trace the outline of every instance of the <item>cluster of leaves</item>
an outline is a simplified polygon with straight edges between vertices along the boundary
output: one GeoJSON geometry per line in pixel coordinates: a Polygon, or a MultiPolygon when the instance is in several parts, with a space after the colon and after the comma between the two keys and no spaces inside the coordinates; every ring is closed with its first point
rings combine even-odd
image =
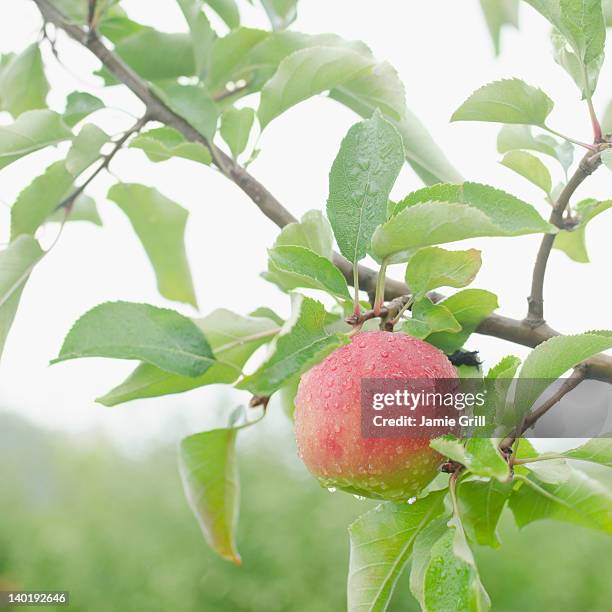
{"type": "MultiPolygon", "coordinates": [[[[162,33],[131,20],[115,2],[98,3],[97,30],[114,48],[115,53],[145,80],[163,103],[186,121],[209,142],[221,139],[234,158],[254,159],[253,134],[299,102],[323,92],[365,118],[349,130],[331,167],[326,215],[316,210],[284,228],[270,249],[265,278],[290,295],[293,313],[286,321],[265,307],[245,316],[219,309],[198,320],[152,305],[118,302],[101,304],[81,317],[69,332],[55,362],[93,356],[139,361],[131,376],[97,400],[108,406],[139,399],[183,392],[210,384],[232,384],[264,402],[277,393],[290,411],[299,376],[350,339],[345,316],[382,306],[386,269],[405,264],[405,278],[412,291],[408,307],[392,323],[399,332],[421,338],[449,353],[459,350],[482,321],[498,307],[495,294],[469,287],[482,265],[479,250],[445,250],[441,245],[478,237],[504,237],[556,233],[556,246],[578,261],[587,260],[584,238],[586,224],[612,204],[587,199],[572,210],[573,228],[559,232],[528,203],[489,185],[463,182],[406,106],[403,86],[392,66],[375,59],[366,45],[330,35],[311,35],[283,30],[295,17],[295,1],[261,1],[274,29],[270,32],[241,26],[238,6],[232,1],[178,0],[190,33],[162,33]],[[376,298],[370,304],[351,292],[333,244],[353,267],[352,285],[359,287],[359,262],[369,255],[380,265],[376,298]],[[389,197],[406,160],[427,185],[396,202],[389,197]],[[211,26],[210,9],[229,29],[222,37],[211,26]],[[268,353],[253,370],[247,362],[264,345],[268,353]],[[430,293],[442,287],[460,289],[443,300],[430,293]],[[258,109],[242,105],[244,96],[259,93],[258,109]],[[296,289],[319,292],[322,302],[296,289]]],[[[485,610],[489,604],[469,547],[473,543],[497,546],[496,525],[507,502],[521,526],[542,517],[570,521],[612,533],[610,514],[612,495],[565,460],[576,459],[612,465],[612,446],[602,439],[546,462],[523,440],[516,457],[537,460],[533,467],[519,466],[512,480],[509,464],[494,438],[477,440],[438,439],[431,446],[465,468],[450,484],[440,481],[413,504],[384,503],[352,525],[349,608],[384,609],[401,571],[412,556],[411,588],[425,610],[485,610]]],[[[109,137],[91,118],[106,107],[100,99],[82,91],[70,94],[62,114],[45,108],[48,89],[39,47],[34,44],[19,55],[3,58],[0,67],[0,105],[14,117],[12,125],[0,127],[0,168],[47,146],[70,142],[66,158],[52,164],[23,190],[11,209],[11,243],[0,255],[0,348],[4,342],[31,270],[46,254],[35,237],[38,229],[46,222],[81,220],[101,224],[94,201],[85,193],[86,180],[107,163],[124,136],[109,137]]],[[[550,172],[536,153],[554,158],[566,173],[573,161],[573,145],[546,124],[554,103],[544,92],[515,79],[491,83],[474,93],[452,116],[455,121],[491,121],[505,124],[497,140],[504,164],[541,188],[551,204],[562,186],[553,188],[550,172]],[[532,127],[553,133],[533,135],[532,127]]],[[[232,413],[225,428],[194,434],[181,443],[180,465],[187,496],[210,545],[223,557],[239,563],[235,538],[239,493],[235,453],[237,432],[253,423],[242,410],[232,413]]],[[[155,271],[160,293],[164,298],[198,306],[183,241],[188,212],[156,190],[142,185],[117,183],[110,188],[107,198],[125,212],[155,271]]],[[[601,2],[529,2],[554,25],[558,62],[572,75],[589,103],[595,89],[606,38],[601,2]]],[[[611,333],[595,332],[553,339],[533,350],[517,375],[524,380],[554,378],[612,344],[611,333]]],[[[210,150],[166,126],[142,131],[128,142],[156,164],[177,156],[204,166],[212,163],[210,150]]],[[[499,402],[521,363],[512,355],[490,370],[486,378],[499,381],[499,402]]],[[[514,19],[513,2],[482,2],[495,33],[505,21],[494,11],[503,5],[507,21],[514,19]]],[[[57,0],[53,3],[77,24],[90,20],[84,2],[57,0]]],[[[515,405],[525,415],[545,389],[525,384],[515,405]]],[[[104,67],[98,73],[109,88],[118,84],[104,67]]]]}

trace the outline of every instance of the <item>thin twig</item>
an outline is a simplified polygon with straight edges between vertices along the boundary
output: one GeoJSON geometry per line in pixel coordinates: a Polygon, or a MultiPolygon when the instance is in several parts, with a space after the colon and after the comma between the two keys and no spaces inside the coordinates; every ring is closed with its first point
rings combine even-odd
{"type": "Polygon", "coordinates": [[[550,410],[559,403],[559,401],[580,384],[586,378],[587,372],[587,367],[581,364],[575,368],[572,374],[562,385],[556,393],[535,410],[527,414],[520,425],[508,436],[501,442],[500,447],[504,449],[510,448],[516,439],[529,429],[550,410]]]}
{"type": "Polygon", "coordinates": [[[552,134],[578,146],[585,148],[591,151],[595,151],[597,148],[597,146],[593,144],[585,143],[581,141],[574,139],[556,131],[556,130],[552,129],[547,126],[542,126],[552,134]]]}
{"type": "MultiPolygon", "coordinates": [[[[544,324],[544,303],[543,296],[544,284],[548,260],[555,240],[555,234],[545,234],[542,239],[535,263],[532,278],[531,292],[528,301],[528,311],[526,322],[534,327],[544,324]]],[[[592,153],[588,152],[581,161],[578,168],[565,187],[554,204],[549,221],[558,228],[563,229],[564,225],[563,215],[574,193],[587,177],[591,175],[601,164],[601,158],[592,159],[592,153]]]]}
{"type": "Polygon", "coordinates": [[[110,163],[116,154],[121,150],[123,146],[132,135],[140,131],[146,124],[150,120],[146,115],[141,118],[117,140],[113,149],[105,156],[101,158],[102,162],[83,184],[78,187],[61,202],[56,208],[56,210],[63,209],[70,209],[75,201],[92,182],[104,169],[108,169],[110,163]]]}

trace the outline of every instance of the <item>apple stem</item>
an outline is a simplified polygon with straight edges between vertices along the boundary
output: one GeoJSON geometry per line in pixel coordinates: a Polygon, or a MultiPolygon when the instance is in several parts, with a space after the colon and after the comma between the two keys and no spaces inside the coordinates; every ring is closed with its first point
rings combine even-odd
{"type": "Polygon", "coordinates": [[[345,322],[355,329],[348,334],[351,335],[360,329],[366,321],[378,318],[383,319],[385,324],[388,319],[394,319],[400,311],[411,305],[412,296],[406,295],[394,299],[385,306],[381,306],[377,313],[374,309],[358,313],[354,313],[345,319],[345,322]]]}

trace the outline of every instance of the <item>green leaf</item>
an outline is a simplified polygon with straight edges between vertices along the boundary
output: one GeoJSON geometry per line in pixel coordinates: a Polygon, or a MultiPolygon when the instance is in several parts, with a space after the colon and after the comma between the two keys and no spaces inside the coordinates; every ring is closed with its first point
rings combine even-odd
{"type": "Polygon", "coordinates": [[[429,329],[429,333],[442,332],[448,332],[455,333],[461,331],[461,326],[447,307],[441,304],[433,304],[427,296],[415,302],[412,309],[412,319],[418,321],[425,323],[429,329]]]}
{"type": "Polygon", "coordinates": [[[496,480],[484,481],[475,480],[461,483],[458,490],[459,503],[462,518],[467,535],[474,542],[478,544],[498,548],[500,544],[497,528],[498,523],[507,500],[512,490],[512,481],[500,482],[496,480]]]}
{"type": "Polygon", "coordinates": [[[425,526],[423,530],[418,534],[414,543],[410,576],[410,590],[420,604],[422,610],[425,610],[424,593],[424,580],[428,565],[431,558],[431,551],[433,546],[448,530],[447,521],[447,517],[442,517],[433,520],[425,526]]]}
{"type": "Polygon", "coordinates": [[[149,363],[169,372],[192,377],[200,376],[214,364],[215,358],[203,332],[189,319],[174,311],[155,307],[150,305],[125,302],[109,302],[94,307],[79,319],[68,333],[58,356],[52,363],[83,357],[106,357],[120,359],[135,359],[149,363]]]}
{"type": "Polygon", "coordinates": [[[189,124],[208,140],[212,141],[215,134],[219,112],[217,107],[208,93],[203,87],[194,85],[182,85],[174,83],[156,86],[154,89],[171,109],[186,120],[189,124]]]}
{"type": "Polygon", "coordinates": [[[92,113],[105,107],[104,103],[97,97],[85,92],[74,91],[70,93],[67,98],[66,107],[63,114],[63,119],[67,126],[73,126],[92,113]]]}
{"type": "Polygon", "coordinates": [[[50,87],[45,75],[39,45],[35,43],[28,47],[21,53],[12,57],[0,72],[0,110],[8,111],[13,117],[17,117],[26,111],[46,108],[46,98],[50,87]]]}
{"type": "Polygon", "coordinates": [[[422,189],[411,194],[396,205],[393,217],[376,229],[372,238],[372,254],[380,261],[387,259],[389,263],[400,263],[408,260],[416,249],[427,246],[452,242],[483,236],[513,236],[556,231],[554,227],[543,219],[532,206],[507,193],[488,186],[475,183],[466,183],[462,185],[442,184],[422,189]]]}
{"type": "Polygon", "coordinates": [[[553,247],[562,251],[571,259],[579,263],[590,263],[586,242],[586,230],[589,222],[599,215],[612,207],[612,200],[599,202],[590,198],[579,203],[576,207],[575,213],[577,218],[577,224],[572,230],[562,230],[556,235],[553,247]]]}
{"type": "Polygon", "coordinates": [[[5,69],[15,56],[16,54],[11,52],[3,54],[0,54],[0,79],[1,77],[2,71],[5,69]]]}
{"type": "Polygon", "coordinates": [[[276,312],[271,309],[267,307],[259,307],[253,311],[248,315],[251,317],[260,318],[264,318],[269,319],[274,322],[279,326],[282,327],[285,322],[283,318],[279,316],[276,312]]]}
{"type": "Polygon", "coordinates": [[[245,317],[224,309],[217,309],[207,316],[196,321],[197,325],[203,330],[213,349],[217,358],[236,367],[241,369],[257,348],[269,342],[279,332],[282,325],[268,316],[257,317],[253,316],[245,317]]]}
{"type": "Polygon", "coordinates": [[[235,535],[239,511],[239,477],[235,449],[237,430],[231,428],[214,430],[193,435],[183,439],[180,446],[179,466],[186,496],[192,510],[197,518],[206,540],[211,548],[224,559],[240,564],[240,557],[236,549],[235,535]]]}
{"type": "MultiPolygon", "coordinates": [[[[572,469],[565,460],[554,457],[551,457],[540,462],[534,462],[526,466],[526,474],[532,473],[541,481],[550,484],[557,484],[566,483],[572,476],[572,469]]],[[[541,453],[540,458],[546,455],[541,453]]]]}
{"type": "Polygon", "coordinates": [[[402,137],[406,160],[425,184],[435,184],[441,182],[457,182],[462,180],[461,175],[450,163],[441,149],[414,113],[405,107],[403,83],[400,81],[394,68],[384,62],[377,65],[369,72],[331,91],[329,96],[351,109],[365,119],[369,118],[376,108],[380,108],[402,137]],[[401,112],[398,120],[396,116],[401,112]]]}
{"type": "Polygon", "coordinates": [[[22,114],[12,125],[0,126],[0,169],[12,163],[22,157],[46,147],[72,138],[72,133],[62,121],[61,116],[53,111],[45,110],[34,110],[22,114]]]}
{"type": "Polygon", "coordinates": [[[57,161],[50,165],[43,174],[37,177],[26,187],[20,193],[11,209],[11,235],[12,239],[22,234],[34,234],[39,227],[52,215],[58,206],[71,191],[74,181],[74,177],[66,168],[64,161],[57,161]]]}
{"type": "Polygon", "coordinates": [[[238,7],[235,0],[206,0],[206,2],[225,23],[231,30],[240,26],[240,15],[238,7]]]}
{"type": "Polygon", "coordinates": [[[603,53],[606,36],[605,28],[600,0],[524,0],[550,21],[566,38],[571,47],[584,62],[589,62],[603,53]]]}
{"type": "Polygon", "coordinates": [[[412,318],[407,320],[402,324],[401,331],[406,334],[419,339],[425,339],[431,334],[432,330],[430,326],[426,323],[420,320],[414,319],[416,318],[412,318]]]}
{"type": "Polygon", "coordinates": [[[91,165],[100,158],[100,152],[103,145],[110,141],[110,137],[104,131],[94,124],[86,124],[81,129],[79,133],[74,139],[71,147],[67,155],[65,164],[68,171],[75,177],[79,175],[91,165]]]}
{"type": "Polygon", "coordinates": [[[209,151],[201,143],[189,142],[174,128],[166,127],[160,127],[148,131],[138,135],[130,143],[130,147],[143,150],[148,158],[154,162],[162,162],[177,157],[186,159],[207,165],[211,164],[211,156],[209,151]]]}
{"type": "Polygon", "coordinates": [[[522,481],[522,485],[510,497],[509,504],[519,528],[538,520],[551,519],[580,525],[612,535],[612,494],[598,482],[580,471],[570,468],[570,476],[566,481],[559,483],[548,483],[541,480],[532,473],[522,481]]]}
{"type": "Polygon", "coordinates": [[[274,76],[266,84],[262,90],[258,114],[262,130],[268,125],[270,121],[298,103],[312,96],[337,87],[372,69],[374,60],[348,48],[320,46],[299,50],[284,59],[280,64],[274,76]]]}
{"type": "Polygon", "coordinates": [[[208,60],[212,46],[216,38],[215,33],[202,9],[204,3],[203,0],[178,0],[178,3],[190,29],[195,69],[198,76],[203,77],[206,73],[208,60]]]}
{"type": "MultiPolygon", "coordinates": [[[[117,44],[121,41],[135,34],[143,31],[148,28],[126,17],[124,13],[116,15],[110,15],[99,24],[100,33],[110,40],[113,44],[117,44]]],[[[81,0],[75,0],[78,2],[82,5],[81,0]]]]}
{"type": "Polygon", "coordinates": [[[297,18],[297,0],[260,0],[267,14],[271,24],[274,30],[281,30],[287,28],[297,18]]]}
{"type": "Polygon", "coordinates": [[[605,22],[607,27],[612,27],[612,0],[602,0],[602,6],[605,22]]]}
{"type": "Polygon", "coordinates": [[[369,247],[372,235],[376,227],[385,221],[389,195],[403,165],[404,157],[401,138],[395,129],[384,119],[380,113],[376,112],[371,119],[358,123],[351,128],[343,141],[330,173],[330,185],[327,212],[341,252],[349,261],[355,262],[364,258],[369,247]]]}
{"type": "Polygon", "coordinates": [[[569,458],[590,462],[597,463],[608,467],[612,467],[612,440],[607,436],[602,438],[594,438],[579,447],[563,453],[563,455],[569,458]]]}
{"type": "Polygon", "coordinates": [[[240,75],[239,68],[244,61],[248,59],[249,52],[270,35],[267,31],[241,27],[231,32],[224,37],[216,40],[212,47],[210,56],[207,83],[211,91],[215,91],[225,86],[227,82],[239,79],[240,75]]]}
{"type": "Polygon", "coordinates": [[[607,149],[609,150],[605,150],[601,155],[601,158],[604,164],[608,169],[612,170],[612,149],[607,149]]]}
{"type": "Polygon", "coordinates": [[[499,224],[485,213],[472,206],[463,203],[430,201],[411,206],[403,210],[383,224],[378,226],[373,234],[371,244],[372,254],[378,262],[397,263],[408,261],[416,250],[429,245],[450,243],[476,237],[513,236],[525,233],[535,233],[543,230],[537,230],[532,226],[516,233],[499,224]]]}
{"type": "Polygon", "coordinates": [[[539,158],[525,151],[511,151],[504,156],[501,164],[507,167],[522,176],[541,189],[548,195],[552,192],[552,179],[549,170],[539,158]]]}
{"type": "MultiPolygon", "coordinates": [[[[115,47],[115,52],[136,72],[145,79],[151,81],[160,81],[176,79],[182,76],[194,76],[196,71],[191,39],[190,35],[185,33],[171,33],[161,32],[149,27],[141,29],[135,33],[120,40],[115,47]]],[[[103,68],[98,74],[104,78],[106,84],[116,84],[115,79],[103,68]]]]}
{"type": "Polygon", "coordinates": [[[378,62],[363,43],[346,41],[335,35],[328,34],[312,36],[296,32],[277,32],[270,34],[262,31],[240,28],[217,42],[213,48],[209,86],[215,90],[225,83],[245,80],[251,85],[243,94],[258,90],[276,71],[280,62],[297,50],[318,46],[347,48],[373,60],[372,69],[331,90],[329,96],[368,120],[378,107],[393,124],[402,136],[407,160],[424,182],[431,184],[443,181],[461,181],[461,176],[448,161],[443,152],[415,115],[406,108],[404,87],[394,68],[386,62],[378,62]]]}
{"type": "Polygon", "coordinates": [[[596,354],[612,348],[612,331],[597,331],[578,335],[553,337],[533,349],[525,361],[519,376],[520,382],[517,386],[514,404],[519,417],[524,416],[550,384],[572,368],[596,354]]]}
{"type": "Polygon", "coordinates": [[[255,113],[253,109],[249,108],[235,109],[237,108],[229,108],[222,114],[221,119],[220,133],[222,138],[228,144],[235,160],[246,148],[255,118],[255,113]]]}
{"type": "Polygon", "coordinates": [[[34,266],[43,257],[44,253],[35,239],[29,236],[24,235],[11,242],[6,249],[0,251],[0,356],[1,356],[9,331],[15,316],[23,289],[34,266]]]}
{"type": "Polygon", "coordinates": [[[555,29],[552,30],[551,36],[554,52],[554,57],[556,62],[567,71],[581,91],[583,98],[591,98],[597,88],[597,84],[604,58],[603,52],[587,64],[583,63],[570,47],[565,36],[555,29]]]}
{"type": "Polygon", "coordinates": [[[503,358],[494,366],[488,371],[486,378],[490,380],[497,379],[513,379],[521,363],[520,358],[512,355],[508,355],[503,358]]]}
{"type": "Polygon", "coordinates": [[[447,529],[442,522],[432,523],[431,530],[422,533],[423,539],[415,544],[415,559],[411,575],[411,589],[420,601],[423,610],[430,612],[447,612],[451,610],[459,610],[467,612],[484,612],[490,608],[490,600],[482,584],[460,520],[456,516],[448,524],[447,529]],[[417,546],[419,551],[417,564],[416,557],[417,546]]]}
{"type": "Polygon", "coordinates": [[[142,363],[120,384],[101,397],[96,398],[96,402],[108,407],[135,400],[181,393],[194,389],[213,384],[232,384],[240,375],[241,371],[230,364],[217,360],[206,373],[196,377],[182,376],[168,372],[147,363],[142,363]]]}
{"type": "Polygon", "coordinates": [[[465,289],[439,303],[448,309],[462,326],[461,332],[451,334],[444,332],[433,334],[427,338],[428,342],[439,348],[449,355],[462,347],[471,334],[475,331],[482,321],[498,308],[497,296],[487,291],[478,289],[465,289]]]}
{"type": "Polygon", "coordinates": [[[509,390],[512,385],[521,361],[518,357],[510,355],[503,358],[489,370],[485,377],[486,399],[485,405],[478,412],[483,415],[489,421],[485,428],[481,428],[481,435],[500,436],[505,436],[517,426],[512,412],[505,409],[509,400],[509,390]]]}
{"type": "Polygon", "coordinates": [[[480,0],[481,7],[492,39],[496,55],[500,54],[500,36],[502,31],[505,26],[509,26],[518,27],[518,0],[480,0]]]}
{"type": "Polygon", "coordinates": [[[500,481],[505,481],[509,479],[510,473],[508,464],[503,457],[497,447],[497,440],[490,438],[470,438],[464,443],[453,435],[446,435],[431,441],[430,446],[443,455],[462,464],[471,472],[476,475],[489,478],[494,478],[500,481]]]}
{"type": "Polygon", "coordinates": [[[103,226],[102,220],[99,215],[94,199],[85,194],[81,193],[73,203],[68,217],[66,217],[66,209],[64,208],[57,210],[46,219],[46,222],[50,222],[63,223],[64,221],[75,222],[82,221],[89,222],[98,226],[103,226]]]}
{"type": "Polygon", "coordinates": [[[299,222],[289,223],[281,231],[274,244],[275,247],[282,246],[301,246],[307,248],[321,256],[331,260],[333,256],[333,236],[331,227],[325,216],[319,211],[313,210],[305,213],[299,222]]]}
{"type": "Polygon", "coordinates": [[[453,114],[451,121],[477,121],[532,125],[543,127],[554,105],[553,101],[540,89],[533,87],[518,79],[510,79],[493,82],[484,86],[472,94],[464,104],[453,114]]]}
{"type": "Polygon", "coordinates": [[[502,154],[518,150],[530,150],[540,152],[556,159],[562,166],[566,172],[573,163],[574,153],[574,146],[568,141],[559,141],[547,134],[533,135],[530,126],[520,125],[505,125],[501,130],[498,136],[497,143],[498,152],[502,154]]]}
{"type": "Polygon", "coordinates": [[[294,419],[295,405],[295,399],[300,381],[300,376],[296,376],[291,379],[284,386],[280,388],[275,397],[277,397],[284,413],[292,420],[294,419]]]}
{"type": "MultiPolygon", "coordinates": [[[[373,69],[334,89],[330,92],[330,96],[361,115],[364,119],[369,118],[377,108],[392,122],[399,132],[404,119],[412,120],[407,111],[404,86],[393,66],[387,62],[378,62],[373,69]]],[[[374,59],[368,49],[366,54],[374,59]]]]}
{"type": "Polygon", "coordinates": [[[169,299],[185,302],[197,307],[197,302],[185,249],[184,238],[188,212],[183,208],[153,188],[135,184],[118,183],[112,186],[108,193],[108,198],[116,203],[128,217],[150,260],[155,273],[160,294],[169,299]]]}
{"type": "MultiPolygon", "coordinates": [[[[525,0],[545,17],[559,32],[573,52],[575,58],[582,66],[581,72],[595,72],[587,80],[596,81],[601,61],[604,51],[606,33],[601,0],[525,0]]],[[[567,62],[563,60],[562,65],[567,68],[567,62]]],[[[589,88],[590,92],[586,94],[588,98],[593,91],[589,88]]],[[[570,75],[575,72],[570,68],[570,75]]],[[[570,52],[565,52],[566,57],[570,52]]]]}
{"type": "Polygon", "coordinates": [[[263,317],[243,317],[224,309],[220,309],[195,322],[204,333],[213,351],[216,361],[203,375],[196,377],[183,376],[164,371],[147,363],[140,364],[124,382],[96,400],[103,405],[112,406],[136,399],[155,397],[183,392],[211,384],[232,384],[238,379],[245,363],[259,347],[271,341],[278,332],[283,323],[270,318],[269,313],[263,313],[263,317]]]}
{"type": "Polygon", "coordinates": [[[269,356],[255,373],[242,379],[236,386],[240,389],[245,389],[256,395],[270,395],[279,389],[294,375],[302,373],[323,359],[336,348],[351,341],[345,334],[329,334],[325,331],[326,313],[323,304],[299,294],[292,294],[292,316],[285,324],[274,342],[269,356]]]}
{"type": "Polygon", "coordinates": [[[480,251],[473,249],[465,251],[449,251],[436,247],[427,247],[419,250],[409,261],[406,272],[406,281],[416,299],[420,299],[432,290],[443,287],[463,288],[473,281],[482,264],[480,251]]]}
{"type": "Polygon", "coordinates": [[[385,610],[389,603],[398,579],[409,559],[416,538],[430,522],[444,511],[443,499],[446,491],[436,491],[410,505],[403,503],[382,503],[360,517],[349,527],[350,543],[350,558],[348,582],[348,610],[385,610]]]}
{"type": "Polygon", "coordinates": [[[299,246],[278,246],[268,251],[271,266],[270,271],[276,279],[279,275],[283,287],[289,290],[297,288],[311,288],[325,291],[341,299],[351,300],[346,280],[342,273],[330,260],[319,255],[307,248],[299,246]]]}
{"type": "Polygon", "coordinates": [[[499,449],[499,439],[486,437],[486,438],[473,437],[466,440],[466,450],[470,459],[470,469],[475,473],[481,476],[494,478],[502,482],[504,482],[510,479],[510,472],[508,464],[499,449]]]}

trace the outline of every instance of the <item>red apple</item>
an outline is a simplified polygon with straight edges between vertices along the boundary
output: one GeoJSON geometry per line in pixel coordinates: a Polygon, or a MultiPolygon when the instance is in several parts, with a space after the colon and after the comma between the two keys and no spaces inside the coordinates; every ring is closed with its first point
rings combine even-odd
{"type": "MultiPolygon", "coordinates": [[[[325,487],[336,488],[362,496],[392,500],[406,500],[417,494],[436,476],[443,457],[428,446],[432,437],[407,437],[363,438],[361,424],[361,383],[363,379],[457,379],[457,373],[448,359],[440,350],[425,342],[403,334],[380,331],[357,333],[350,343],[338,349],[302,377],[295,400],[295,429],[299,455],[308,469],[325,487]]],[[[447,432],[439,431],[436,436],[447,432]]]]}

